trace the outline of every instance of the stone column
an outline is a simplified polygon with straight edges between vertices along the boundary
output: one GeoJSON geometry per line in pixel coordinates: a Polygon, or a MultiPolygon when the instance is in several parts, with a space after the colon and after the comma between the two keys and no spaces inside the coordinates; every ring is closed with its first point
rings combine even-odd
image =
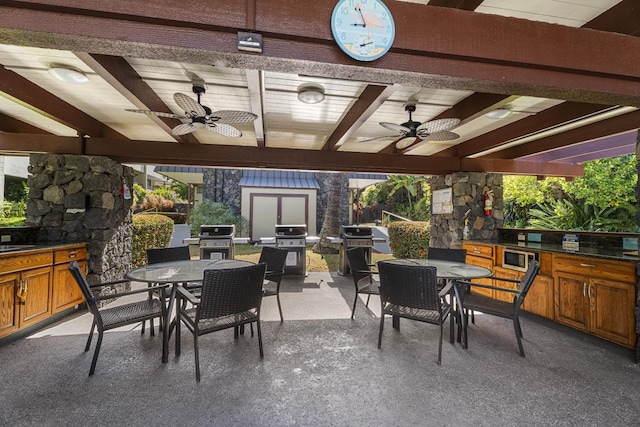
{"type": "Polygon", "coordinates": [[[430,246],[444,248],[461,248],[465,214],[469,212],[470,239],[478,241],[496,241],[498,236],[498,230],[503,224],[503,198],[502,175],[490,173],[462,172],[441,176],[433,176],[428,180],[432,191],[448,188],[452,188],[452,194],[453,212],[448,214],[431,214],[430,246]],[[484,216],[484,202],[483,197],[485,190],[493,191],[493,212],[491,216],[484,216]]]}
{"type": "Polygon", "coordinates": [[[134,172],[132,168],[124,166],[106,157],[70,155],[32,154],[30,158],[28,185],[30,189],[27,211],[26,225],[41,227],[38,241],[57,242],[82,242],[88,244],[88,273],[87,278],[90,283],[100,282],[122,278],[131,267],[131,255],[133,228],[131,207],[133,199],[125,200],[122,191],[123,180],[131,190],[133,184],[134,172]]]}
{"type": "Polygon", "coordinates": [[[203,168],[203,199],[224,204],[232,209],[236,214],[240,214],[241,210],[241,188],[239,185],[242,174],[242,169],[203,168]]]}

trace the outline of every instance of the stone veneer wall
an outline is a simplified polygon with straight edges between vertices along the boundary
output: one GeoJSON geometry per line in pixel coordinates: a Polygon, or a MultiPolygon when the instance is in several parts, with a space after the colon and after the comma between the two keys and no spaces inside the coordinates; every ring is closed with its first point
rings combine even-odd
{"type": "Polygon", "coordinates": [[[466,173],[462,172],[440,176],[434,176],[429,179],[431,191],[452,187],[453,212],[449,214],[441,214],[431,215],[430,246],[444,248],[461,248],[465,213],[470,209],[469,221],[470,239],[480,241],[495,241],[498,237],[498,230],[503,224],[503,198],[502,175],[489,173],[466,173]],[[483,196],[485,187],[493,191],[493,216],[484,216],[484,203],[483,196]]]}
{"type": "Polygon", "coordinates": [[[133,199],[125,200],[122,191],[123,179],[132,190],[134,170],[105,157],[72,155],[32,154],[30,160],[28,183],[30,190],[28,203],[26,224],[30,226],[41,226],[38,241],[55,242],[82,242],[88,244],[88,282],[93,283],[121,279],[131,267],[131,255],[133,230],[131,204],[133,199]]]}
{"type": "Polygon", "coordinates": [[[221,203],[233,209],[236,214],[240,214],[241,210],[241,188],[239,184],[242,176],[242,169],[233,169],[203,168],[203,199],[221,203]]]}

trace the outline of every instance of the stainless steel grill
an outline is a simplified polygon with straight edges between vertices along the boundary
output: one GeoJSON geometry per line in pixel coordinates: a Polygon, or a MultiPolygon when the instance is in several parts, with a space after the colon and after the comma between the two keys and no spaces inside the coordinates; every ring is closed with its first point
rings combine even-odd
{"type": "Polygon", "coordinates": [[[285,267],[285,274],[298,275],[306,276],[306,244],[307,228],[306,224],[285,225],[279,224],[275,226],[275,235],[276,247],[284,248],[289,251],[285,267]]]}
{"type": "Polygon", "coordinates": [[[339,269],[338,273],[342,275],[346,275],[350,274],[350,269],[346,255],[347,250],[354,247],[361,247],[365,250],[365,254],[369,263],[371,259],[371,253],[373,245],[373,231],[371,227],[363,226],[344,226],[343,224],[341,233],[342,243],[340,247],[339,262],[339,269]]]}
{"type": "Polygon", "coordinates": [[[233,259],[234,255],[234,244],[233,239],[235,235],[235,225],[203,225],[200,227],[199,242],[201,259],[233,259]]]}

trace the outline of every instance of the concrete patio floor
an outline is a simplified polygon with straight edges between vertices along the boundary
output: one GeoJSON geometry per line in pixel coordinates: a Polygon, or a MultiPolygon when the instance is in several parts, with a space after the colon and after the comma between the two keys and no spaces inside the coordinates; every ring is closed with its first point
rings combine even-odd
{"type": "Polygon", "coordinates": [[[400,332],[393,330],[389,321],[385,325],[382,349],[377,348],[379,300],[372,300],[369,311],[360,300],[354,320],[349,319],[354,287],[351,278],[327,273],[310,273],[307,278],[285,278],[281,295],[285,322],[279,323],[275,298],[266,298],[263,303],[263,335],[266,357],[259,359],[257,340],[248,333],[234,341],[232,330],[207,335],[200,339],[202,383],[195,382],[192,336],[183,328],[181,357],[175,358],[171,346],[169,364],[160,363],[161,335],[140,334],[139,327],[106,333],[94,377],[87,377],[93,350],[83,352],[92,316],[80,313],[25,338],[0,348],[2,387],[0,391],[0,426],[237,426],[350,426],[383,425],[400,426],[471,425],[640,426],[640,367],[634,363],[632,351],[566,329],[528,318],[522,320],[526,358],[519,357],[512,322],[478,314],[469,331],[469,350],[449,343],[445,336],[441,366],[436,365],[438,327],[403,320],[400,332]]]}

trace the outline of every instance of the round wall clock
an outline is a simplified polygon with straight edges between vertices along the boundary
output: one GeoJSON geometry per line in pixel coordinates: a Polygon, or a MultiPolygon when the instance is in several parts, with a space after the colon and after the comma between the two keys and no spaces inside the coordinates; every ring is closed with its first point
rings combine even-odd
{"type": "Polygon", "coordinates": [[[395,35],[395,26],[393,18],[389,10],[381,0],[340,0],[334,8],[331,20],[331,27],[334,39],[340,48],[348,55],[357,60],[364,61],[372,61],[379,58],[389,51],[393,43],[395,35]]]}

